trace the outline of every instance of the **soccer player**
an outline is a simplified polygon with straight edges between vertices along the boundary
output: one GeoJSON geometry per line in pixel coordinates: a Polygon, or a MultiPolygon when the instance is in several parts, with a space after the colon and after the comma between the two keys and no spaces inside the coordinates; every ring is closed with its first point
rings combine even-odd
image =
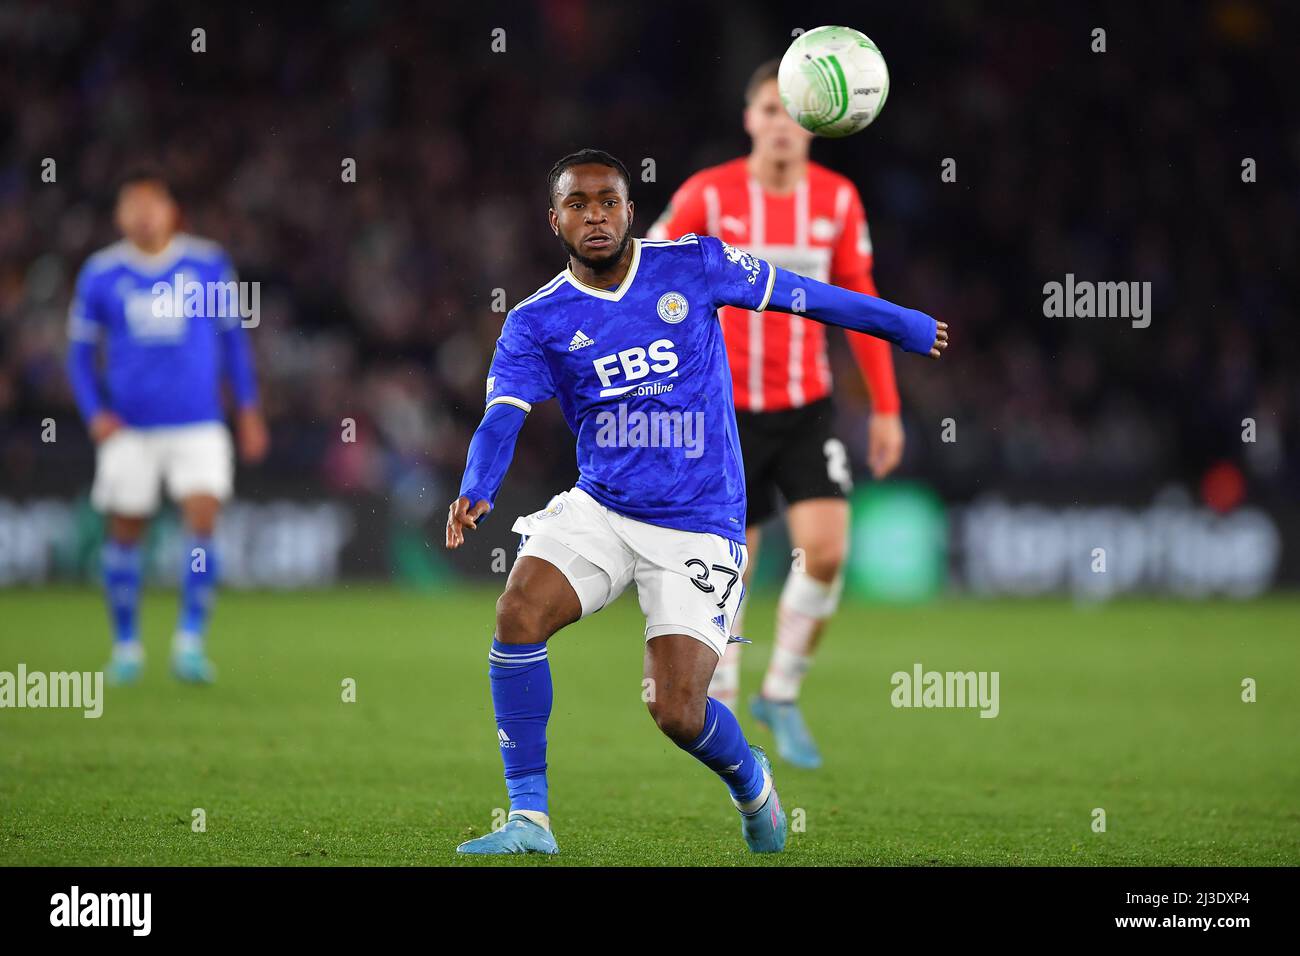
{"type": "Polygon", "coordinates": [[[785,845],[786,824],[765,754],[748,744],[732,711],[706,695],[710,679],[727,643],[747,561],[744,526],[745,494],[730,377],[716,309],[728,304],[761,313],[769,306],[788,310],[797,296],[817,320],[881,335],[911,351],[938,357],[947,343],[946,326],[922,313],[790,273],[714,238],[689,235],[675,241],[634,240],[630,177],[622,163],[603,151],[583,150],[558,160],[548,176],[549,224],[570,258],[566,269],[508,312],[488,373],[485,414],[471,441],[459,496],[449,507],[445,546],[455,549],[492,507],[526,415],[536,403],[555,398],[577,439],[578,483],[511,527],[522,536],[520,551],[496,608],[496,631],[489,655],[489,679],[511,810],[503,828],[457,847],[461,853],[558,853],[548,815],[545,732],[553,701],[547,642],[560,629],[607,606],[634,581],[646,623],[644,668],[652,718],[670,739],[722,778],[740,815],[742,834],[752,852],[779,852],[785,845]]]}
{"type": "MultiPolygon", "coordinates": [[[[819,767],[822,759],[798,706],[800,689],[825,626],[839,604],[848,539],[851,472],[844,444],[833,434],[832,384],[824,329],[808,316],[726,307],[720,313],[731,366],[748,501],[747,534],[753,566],[763,524],[776,514],[778,491],[786,504],[785,519],[797,555],[779,597],[774,650],[760,692],[751,699],[751,714],[772,729],[779,754],[794,766],[819,767]]],[[[851,180],[808,160],[812,135],[791,118],[781,103],[777,80],[780,60],[772,60],[757,68],[746,88],[744,126],[752,141],[751,154],[699,172],[685,181],[648,234],[653,238],[674,238],[689,233],[708,234],[738,245],[776,265],[870,296],[878,295],[871,276],[872,250],[861,200],[851,180]]],[[[874,408],[868,424],[868,463],[876,479],[889,475],[901,458],[904,442],[889,341],[849,331],[847,340],[867,383],[874,408]]],[[[741,641],[732,641],[715,673],[709,693],[735,710],[739,690],[741,641]]],[[[732,625],[740,635],[745,608],[742,604],[732,625]]]]}
{"type": "Polygon", "coordinates": [[[167,182],[156,172],[145,170],[126,176],[117,192],[115,218],[124,239],[93,254],[81,268],[70,310],[67,370],[78,407],[97,448],[92,504],[107,515],[107,535],[102,555],[103,577],[115,641],[105,677],[113,684],[137,681],[145,660],[137,623],[142,573],[141,539],[159,503],[161,482],[179,506],[186,532],[179,618],[173,640],[172,671],[183,682],[209,683],[215,671],[203,648],[219,568],[213,538],[219,508],[232,491],[233,459],[230,435],[225,425],[220,390],[223,377],[229,382],[236,402],[240,453],[249,462],[262,459],[269,440],[260,411],[250,350],[242,323],[232,262],[218,244],[178,232],[179,210],[167,182]],[[188,291],[196,281],[205,293],[188,308],[188,291]],[[104,377],[96,370],[101,345],[104,352],[104,377]],[[177,310],[176,282],[183,297],[177,310]]]}

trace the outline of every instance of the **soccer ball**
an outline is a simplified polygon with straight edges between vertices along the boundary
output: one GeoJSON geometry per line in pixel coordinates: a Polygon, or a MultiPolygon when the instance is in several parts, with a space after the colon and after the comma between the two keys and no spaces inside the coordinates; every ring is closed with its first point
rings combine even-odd
{"type": "Polygon", "coordinates": [[[823,26],[801,34],[790,46],[781,61],[778,76],[780,96],[787,111],[804,128],[817,135],[833,138],[847,137],[866,128],[882,111],[889,89],[888,67],[877,46],[864,33],[842,26],[823,26]]]}

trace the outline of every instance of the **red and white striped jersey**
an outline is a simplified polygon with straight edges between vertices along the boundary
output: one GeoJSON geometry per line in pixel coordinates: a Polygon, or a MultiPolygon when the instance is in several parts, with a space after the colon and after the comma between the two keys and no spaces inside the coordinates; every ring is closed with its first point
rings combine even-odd
{"type": "MultiPolygon", "coordinates": [[[[766,194],[750,174],[744,157],[695,173],[677,190],[666,210],[648,232],[649,238],[676,238],[692,232],[714,236],[791,271],[855,291],[877,295],[871,273],[872,250],[866,219],[858,192],[850,179],[809,161],[806,176],[789,195],[766,194]]],[[[823,324],[802,317],[771,311],[760,313],[726,306],[720,314],[732,373],[736,408],[758,412],[800,407],[829,395],[832,383],[823,324]]],[[[897,413],[899,404],[889,343],[871,336],[847,331],[848,342],[864,374],[876,413],[897,413]]]]}

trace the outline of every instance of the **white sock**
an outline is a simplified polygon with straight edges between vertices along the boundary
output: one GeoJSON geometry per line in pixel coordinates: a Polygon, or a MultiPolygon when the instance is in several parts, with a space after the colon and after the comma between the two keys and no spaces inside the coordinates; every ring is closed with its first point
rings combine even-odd
{"type": "Polygon", "coordinates": [[[192,653],[201,653],[203,649],[203,638],[195,634],[177,631],[173,639],[173,654],[192,653]]]}
{"type": "Polygon", "coordinates": [[[545,812],[529,810],[511,810],[508,816],[521,816],[528,820],[537,824],[550,832],[549,815],[545,812]]]}
{"type": "Polygon", "coordinates": [[[841,581],[821,582],[800,571],[792,571],[786,581],[778,606],[776,645],[762,686],[762,696],[770,700],[785,702],[797,700],[804,679],[811,665],[813,641],[820,626],[834,611],[838,603],[841,581]]]}
{"type": "Polygon", "coordinates": [[[129,641],[116,641],[113,646],[113,657],[118,660],[143,661],[144,657],[143,645],[140,638],[129,641]]]}
{"type": "Polygon", "coordinates": [[[802,682],[811,666],[812,657],[808,655],[800,655],[779,646],[774,649],[762,686],[762,696],[768,700],[780,702],[793,702],[798,698],[802,682]]]}
{"type": "Polygon", "coordinates": [[[726,647],[723,657],[719,660],[708,689],[708,695],[716,699],[735,713],[739,690],[741,644],[733,643],[726,647]]]}
{"type": "Polygon", "coordinates": [[[752,800],[743,802],[732,799],[739,811],[747,814],[757,811],[766,801],[772,789],[773,784],[771,775],[765,769],[764,774],[764,784],[759,794],[752,800]]]}

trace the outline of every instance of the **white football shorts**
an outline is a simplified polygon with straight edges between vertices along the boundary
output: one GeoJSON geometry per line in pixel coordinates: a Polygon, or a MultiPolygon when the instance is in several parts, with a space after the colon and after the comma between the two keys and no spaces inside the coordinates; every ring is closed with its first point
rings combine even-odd
{"type": "Polygon", "coordinates": [[[229,498],[233,489],[234,455],[230,433],[223,422],[207,422],[186,425],[149,428],[121,428],[97,447],[95,476],[91,494],[91,503],[98,511],[132,517],[143,517],[153,514],[159,506],[161,485],[165,481],[169,496],[176,502],[193,495],[211,495],[223,501],[229,498]]]}
{"type": "Polygon", "coordinates": [[[748,558],[746,547],[716,534],[676,530],[638,521],[610,510],[584,491],[576,487],[553,497],[547,508],[516,520],[511,529],[522,535],[519,555],[539,557],[558,567],[578,592],[584,618],[616,600],[633,581],[646,622],[645,640],[666,634],[686,634],[710,646],[720,657],[725,651],[731,624],[742,597],[742,578],[748,558]]]}

